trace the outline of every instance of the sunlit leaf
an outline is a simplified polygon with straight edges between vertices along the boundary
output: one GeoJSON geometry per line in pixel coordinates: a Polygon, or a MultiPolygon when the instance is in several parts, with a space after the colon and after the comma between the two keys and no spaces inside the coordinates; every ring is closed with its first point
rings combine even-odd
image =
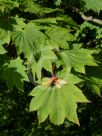
{"type": "Polygon", "coordinates": [[[96,65],[95,61],[92,56],[91,54],[95,53],[94,52],[94,51],[86,49],[71,49],[73,50],[68,50],[61,52],[61,56],[63,60],[65,65],[68,67],[74,67],[76,71],[80,72],[85,73],[85,67],[83,66],[87,65],[94,66],[96,65]]]}
{"type": "MultiPolygon", "coordinates": [[[[30,94],[32,96],[34,96],[31,101],[30,106],[30,111],[38,110],[38,114],[39,122],[42,122],[49,117],[51,122],[58,125],[63,123],[66,117],[69,121],[75,122],[73,123],[79,124],[78,118],[77,115],[77,102],[89,102],[84,95],[80,89],[73,84],[69,82],[69,83],[61,84],[61,87],[53,86],[46,84],[47,85],[43,85],[45,84],[39,85],[32,90],[30,94]]],[[[46,83],[48,81],[49,83],[49,79],[46,78],[46,83]]],[[[60,84],[62,81],[67,82],[61,79],[59,80],[61,80],[60,84]]]]}

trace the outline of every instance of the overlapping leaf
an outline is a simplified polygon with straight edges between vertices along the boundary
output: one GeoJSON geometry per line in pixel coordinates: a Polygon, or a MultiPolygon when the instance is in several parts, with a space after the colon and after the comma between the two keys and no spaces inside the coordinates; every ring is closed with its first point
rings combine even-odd
{"type": "Polygon", "coordinates": [[[92,9],[93,11],[100,12],[102,9],[102,0],[84,0],[84,1],[86,5],[85,5],[88,10],[92,9]]]}
{"type": "Polygon", "coordinates": [[[85,73],[85,67],[83,66],[87,65],[94,66],[96,65],[95,61],[92,56],[91,54],[95,53],[94,52],[94,51],[86,49],[71,49],[73,50],[68,50],[61,52],[61,56],[63,60],[65,65],[68,67],[74,67],[76,71],[80,72],[85,73]]]}
{"type": "Polygon", "coordinates": [[[0,0],[0,10],[1,14],[10,14],[10,12],[13,8],[18,7],[19,7],[19,3],[16,1],[8,0],[10,1],[6,0],[0,0]]]}
{"type": "Polygon", "coordinates": [[[26,12],[34,13],[37,14],[50,13],[57,11],[59,9],[53,9],[45,7],[43,7],[37,3],[29,1],[30,2],[26,1],[22,3],[21,4],[20,8],[26,12]]]}
{"type": "Polygon", "coordinates": [[[11,60],[7,63],[5,63],[2,69],[2,79],[5,80],[7,85],[9,89],[13,89],[13,88],[15,85],[18,89],[23,90],[23,86],[24,82],[22,81],[28,81],[28,79],[27,75],[25,71],[26,70],[25,66],[22,65],[22,60],[19,58],[18,58],[14,60],[11,60]]]}
{"type": "Polygon", "coordinates": [[[74,40],[74,36],[68,32],[70,32],[70,30],[64,28],[58,27],[54,27],[54,26],[50,28],[45,32],[47,36],[48,36],[52,46],[57,48],[60,47],[66,49],[68,49],[68,45],[67,41],[73,41],[74,40]]]}
{"type": "MultiPolygon", "coordinates": [[[[56,86],[53,86],[39,85],[31,91],[30,95],[34,96],[31,101],[30,106],[30,111],[32,111],[37,110],[38,112],[39,123],[40,122],[46,121],[44,120],[48,118],[49,115],[49,117],[51,122],[58,125],[63,123],[65,118],[66,118],[70,121],[75,122],[73,123],[79,124],[79,122],[77,116],[77,111],[76,113],[77,107],[77,102],[88,102],[88,101],[79,88],[74,85],[75,84],[79,82],[79,80],[77,76],[76,80],[70,80],[74,77],[72,75],[68,76],[70,75],[67,75],[67,80],[68,80],[67,84],[62,84],[61,88],[57,88],[56,86]],[[72,78],[70,77],[72,76],[72,78]]],[[[51,79],[48,79],[48,83],[49,81],[51,79]]]]}
{"type": "Polygon", "coordinates": [[[50,50],[46,47],[46,48],[41,50],[41,55],[39,60],[37,61],[39,62],[36,62],[33,56],[30,61],[29,59],[28,62],[29,60],[28,65],[31,65],[28,67],[32,69],[33,76],[35,77],[35,73],[36,74],[38,79],[40,80],[41,78],[41,72],[42,68],[43,68],[48,71],[52,73],[52,61],[56,60],[57,58],[57,57],[54,53],[54,52],[50,50]]]}
{"type": "Polygon", "coordinates": [[[22,28],[23,30],[26,26],[25,19],[21,18],[20,18],[17,16],[15,16],[14,19],[16,23],[13,24],[13,29],[14,33],[16,31],[22,31],[22,28]]]}
{"type": "Polygon", "coordinates": [[[18,50],[18,54],[22,53],[23,52],[26,57],[28,57],[32,54],[35,54],[38,49],[42,48],[43,45],[44,47],[46,38],[45,35],[41,32],[40,32],[34,24],[31,23],[27,25],[24,30],[18,31],[13,33],[13,34],[12,38],[18,50]]]}

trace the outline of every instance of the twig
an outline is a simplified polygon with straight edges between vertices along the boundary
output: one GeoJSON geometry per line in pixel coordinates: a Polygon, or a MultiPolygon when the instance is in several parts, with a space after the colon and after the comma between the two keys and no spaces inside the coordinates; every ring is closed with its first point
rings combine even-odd
{"type": "Polygon", "coordinates": [[[92,16],[87,16],[82,12],[78,9],[77,8],[73,8],[73,10],[80,14],[81,17],[86,21],[90,21],[96,23],[100,25],[102,25],[102,20],[95,18],[92,16]]]}
{"type": "Polygon", "coordinates": [[[35,83],[32,72],[31,70],[28,70],[27,74],[30,81],[34,86],[37,86],[37,83],[35,83]]]}

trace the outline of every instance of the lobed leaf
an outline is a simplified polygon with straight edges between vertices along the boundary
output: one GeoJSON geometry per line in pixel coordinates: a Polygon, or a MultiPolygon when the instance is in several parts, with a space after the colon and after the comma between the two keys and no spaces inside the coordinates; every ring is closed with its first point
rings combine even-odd
{"type": "Polygon", "coordinates": [[[14,60],[11,60],[7,63],[4,64],[2,74],[2,79],[5,80],[7,85],[10,90],[12,90],[15,85],[18,89],[23,90],[24,81],[28,81],[28,79],[27,75],[25,71],[26,70],[25,66],[22,65],[22,60],[19,58],[18,58],[14,60]]]}
{"type": "Polygon", "coordinates": [[[13,41],[15,44],[16,45],[18,54],[21,54],[23,52],[25,56],[26,57],[28,58],[32,55],[30,54],[34,54],[41,48],[42,48],[43,45],[44,47],[44,43],[46,39],[45,35],[37,29],[35,25],[31,23],[27,24],[25,28],[23,29],[25,30],[18,31],[13,33],[12,37],[13,41]]]}
{"type": "Polygon", "coordinates": [[[102,0],[84,0],[84,1],[86,5],[85,6],[88,10],[92,9],[93,11],[100,12],[102,9],[102,0]]]}
{"type": "Polygon", "coordinates": [[[94,51],[86,49],[73,49],[71,50],[67,50],[60,53],[62,54],[60,54],[64,62],[67,67],[74,67],[76,71],[80,72],[85,73],[85,67],[83,66],[87,65],[94,66],[96,65],[95,61],[92,56],[91,54],[95,53],[94,52],[94,51]]]}
{"type": "Polygon", "coordinates": [[[54,61],[58,58],[57,57],[54,52],[46,47],[47,48],[43,49],[45,48],[41,49],[41,55],[38,61],[37,60],[36,62],[34,57],[32,57],[31,60],[28,60],[28,65],[31,65],[28,67],[32,69],[32,72],[35,80],[35,75],[37,75],[37,77],[40,81],[41,79],[41,72],[43,68],[48,71],[52,73],[52,61],[54,61]]]}
{"type": "Polygon", "coordinates": [[[77,111],[76,113],[77,107],[77,102],[89,102],[84,95],[80,89],[78,88],[73,84],[67,83],[69,84],[62,85],[61,88],[57,88],[56,86],[53,86],[39,85],[32,90],[30,94],[30,95],[34,96],[36,96],[32,98],[30,105],[30,111],[38,110],[38,115],[39,121],[40,123],[44,121],[49,117],[50,121],[53,123],[58,125],[63,123],[66,117],[69,121],[75,122],[73,123],[79,124],[79,122],[77,116],[77,111]]]}
{"type": "Polygon", "coordinates": [[[50,41],[52,46],[54,47],[58,47],[56,48],[60,47],[64,49],[68,49],[69,48],[68,45],[67,41],[73,41],[74,40],[74,36],[68,32],[71,31],[65,28],[58,27],[56,26],[57,27],[52,27],[48,29],[45,33],[49,38],[50,41]]]}

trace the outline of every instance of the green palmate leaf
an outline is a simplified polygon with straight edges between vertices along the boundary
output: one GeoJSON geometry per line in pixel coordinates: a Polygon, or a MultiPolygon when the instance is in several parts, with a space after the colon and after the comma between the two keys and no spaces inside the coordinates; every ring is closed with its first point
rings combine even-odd
{"type": "Polygon", "coordinates": [[[14,60],[10,60],[9,62],[4,64],[2,72],[2,79],[5,80],[7,85],[10,90],[14,88],[12,87],[16,86],[18,89],[23,90],[23,86],[24,82],[22,81],[26,80],[24,81],[28,81],[28,79],[27,75],[25,71],[26,70],[25,66],[22,65],[22,60],[19,58],[18,58],[14,60]]]}
{"type": "Polygon", "coordinates": [[[24,29],[26,25],[24,22],[25,20],[21,18],[20,18],[17,16],[9,18],[7,17],[8,18],[5,17],[0,19],[0,36],[2,40],[4,43],[8,43],[9,45],[10,42],[12,33],[16,31],[16,32],[21,31],[23,30],[21,29],[24,29]]]}
{"type": "Polygon", "coordinates": [[[50,51],[50,50],[46,48],[46,49],[41,51],[41,56],[38,62],[37,63],[37,74],[36,72],[38,79],[41,79],[41,72],[42,68],[43,68],[52,73],[52,60],[58,59],[57,58],[53,51],[50,51]]]}
{"type": "Polygon", "coordinates": [[[75,21],[70,17],[67,15],[63,15],[59,17],[63,19],[58,20],[61,21],[62,20],[68,27],[68,24],[70,28],[71,27],[75,29],[79,27],[75,21]]]}
{"type": "Polygon", "coordinates": [[[48,71],[52,73],[52,61],[56,60],[57,58],[53,51],[49,50],[46,46],[46,48],[41,50],[41,56],[39,60],[37,61],[39,62],[36,62],[34,57],[31,58],[31,60],[28,60],[28,67],[32,69],[32,72],[35,80],[35,75],[37,75],[37,77],[40,81],[41,77],[41,72],[42,68],[43,68],[48,71]]]}
{"type": "Polygon", "coordinates": [[[2,45],[3,45],[3,43],[1,39],[0,42],[0,54],[5,54],[6,52],[6,51],[2,45]]]}
{"type": "Polygon", "coordinates": [[[85,6],[88,10],[92,9],[93,11],[100,12],[102,9],[102,0],[84,0],[84,1],[86,5],[85,6]]]}
{"type": "Polygon", "coordinates": [[[83,81],[83,80],[78,77],[75,75],[70,73],[70,68],[68,69],[69,68],[64,68],[64,69],[58,72],[57,75],[58,77],[66,81],[68,82],[66,83],[75,84],[76,84],[83,81]]]}
{"type": "Polygon", "coordinates": [[[43,7],[40,5],[34,2],[29,1],[25,1],[27,2],[21,3],[20,8],[26,12],[28,12],[37,14],[50,13],[57,11],[59,9],[54,9],[43,7]]]}
{"type": "MultiPolygon", "coordinates": [[[[42,84],[44,85],[39,85],[31,91],[30,95],[34,96],[34,98],[32,98],[30,105],[30,111],[38,110],[38,114],[39,122],[41,122],[45,121],[48,117],[49,116],[51,122],[58,125],[63,123],[65,118],[66,118],[70,121],[75,122],[73,123],[79,124],[79,122],[77,116],[77,111],[76,113],[77,107],[77,102],[88,102],[88,101],[79,88],[74,85],[75,81],[74,82],[72,81],[66,84],[64,80],[58,79],[57,83],[59,81],[61,85],[61,87],[56,86],[58,85],[53,86],[49,86],[42,84]]],[[[51,79],[47,79],[48,84],[51,79]]],[[[45,83],[46,85],[46,80],[45,83]]]]}
{"type": "Polygon", "coordinates": [[[85,73],[85,67],[83,66],[87,65],[94,66],[96,65],[95,61],[91,55],[92,54],[95,52],[93,50],[83,49],[79,49],[75,48],[77,49],[68,50],[61,52],[61,56],[63,60],[63,61],[67,67],[74,67],[75,70],[79,72],[85,73]]]}
{"type": "Polygon", "coordinates": [[[31,23],[27,25],[24,30],[20,31],[14,32],[12,38],[16,46],[18,51],[17,50],[18,54],[19,54],[23,52],[26,57],[28,58],[31,54],[35,54],[40,48],[42,48],[43,45],[44,47],[46,38],[45,35],[41,32],[40,32],[34,24],[31,23]]]}
{"type": "Polygon", "coordinates": [[[25,19],[21,18],[20,18],[17,16],[14,17],[16,23],[13,24],[13,31],[22,31],[22,28],[23,30],[26,26],[25,19]]]}
{"type": "Polygon", "coordinates": [[[60,47],[66,49],[68,49],[68,45],[67,41],[71,41],[75,39],[74,38],[73,35],[69,33],[71,31],[69,30],[64,28],[58,27],[54,27],[54,26],[50,28],[44,33],[49,37],[49,41],[50,40],[52,46],[55,47],[60,47]]]}
{"type": "Polygon", "coordinates": [[[86,81],[87,85],[91,87],[92,88],[92,92],[93,91],[100,96],[101,96],[101,93],[100,93],[102,86],[102,68],[99,66],[95,66],[93,67],[86,67],[86,78],[87,76],[86,81]]]}
{"type": "Polygon", "coordinates": [[[5,0],[0,0],[0,10],[1,14],[10,14],[10,12],[13,8],[18,7],[19,7],[19,3],[17,1],[5,0]]]}

